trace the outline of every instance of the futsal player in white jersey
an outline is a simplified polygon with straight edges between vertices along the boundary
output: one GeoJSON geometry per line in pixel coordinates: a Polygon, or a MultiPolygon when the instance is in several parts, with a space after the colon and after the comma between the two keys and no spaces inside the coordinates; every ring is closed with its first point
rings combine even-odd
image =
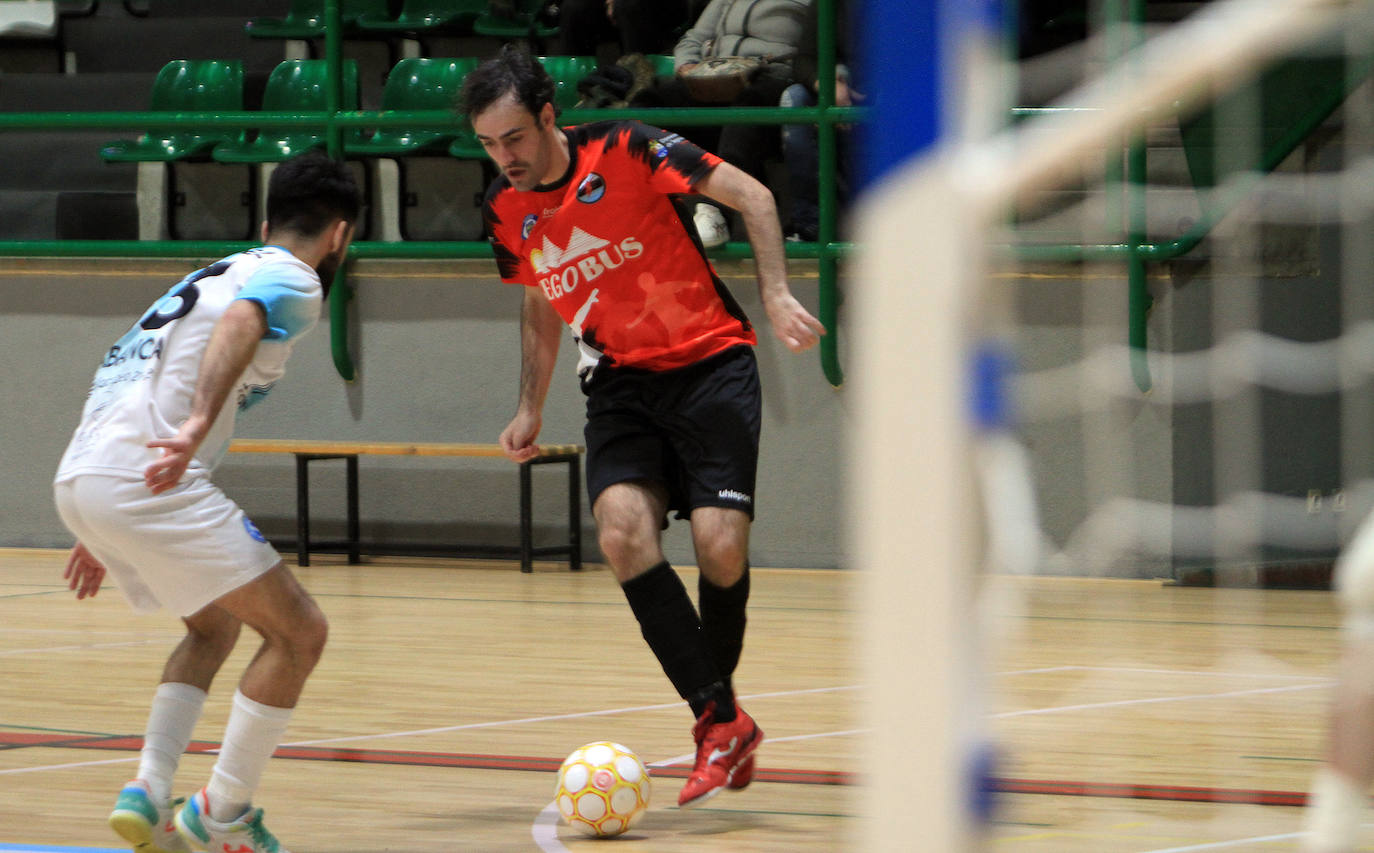
{"type": "Polygon", "coordinates": [[[1374,783],[1374,515],[1369,515],[1337,560],[1334,579],[1343,613],[1340,662],[1328,722],[1326,755],[1311,784],[1302,849],[1308,853],[1352,853],[1361,848],[1362,826],[1368,811],[1370,785],[1374,783]]]}
{"type": "Polygon", "coordinates": [[[178,853],[192,848],[239,853],[286,853],[251,805],[253,793],[326,641],[327,623],[322,612],[243,512],[209,478],[230,443],[237,413],[262,399],[281,376],[294,344],[317,323],[326,288],[350,244],[360,205],[357,186],[343,165],[315,152],[279,165],[270,178],[263,246],[224,258],[180,281],[101,356],[84,412],[55,476],[55,499],[61,518],[77,539],[64,574],[79,599],[95,595],[107,572],[137,613],[165,607],[182,617],[188,631],[165,665],[152,705],[137,775],[121,792],[108,822],[138,853],[178,853]],[[209,686],[238,639],[243,623],[262,636],[262,646],[240,678],[218,758],[208,783],[188,801],[172,800],[173,775],[202,710],[209,686]]]}

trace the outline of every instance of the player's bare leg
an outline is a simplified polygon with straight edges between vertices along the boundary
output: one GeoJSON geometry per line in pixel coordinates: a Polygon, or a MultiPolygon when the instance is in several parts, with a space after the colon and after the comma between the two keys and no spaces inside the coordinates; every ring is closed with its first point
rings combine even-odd
{"type": "Polygon", "coordinates": [[[1374,636],[1348,637],[1343,646],[1337,685],[1330,714],[1329,741],[1326,764],[1314,778],[1307,821],[1310,832],[1304,849],[1313,853],[1349,853],[1357,848],[1359,829],[1366,808],[1368,787],[1374,780],[1374,636]]]}
{"type": "Polygon", "coordinates": [[[235,646],[242,622],[213,604],[184,621],[188,633],[169,656],[148,717],[137,776],[125,785],[108,820],[112,829],[141,853],[181,853],[190,849],[176,831],[171,818],[183,800],[172,798],[173,779],[181,757],[189,744],[212,681],[235,646]]]}
{"type": "Polygon", "coordinates": [[[208,692],[215,676],[235,646],[241,632],[242,622],[213,603],[194,615],[183,620],[187,629],[187,634],[170,655],[162,675],[162,683],[186,683],[208,692]]]}
{"type": "Polygon", "coordinates": [[[730,588],[741,579],[747,567],[751,518],[741,510],[719,507],[697,507],[691,514],[692,538],[700,570],[705,578],[717,587],[730,588]]]}
{"type": "Polygon", "coordinates": [[[176,816],[177,829],[202,847],[236,849],[241,846],[254,853],[281,849],[262,823],[262,809],[250,809],[252,795],[271,756],[282,739],[294,707],[308,677],[323,652],[328,630],[325,616],[294,576],[281,563],[255,580],[221,597],[211,606],[252,627],[264,641],[240,679],[218,759],[208,785],[195,795],[176,816]]]}
{"type": "Polygon", "coordinates": [[[661,484],[642,481],[629,481],[610,485],[598,495],[593,511],[597,524],[599,545],[617,580],[623,584],[664,561],[661,543],[662,520],[666,514],[667,493],[661,484]]]}
{"type": "Polygon", "coordinates": [[[1313,779],[1306,821],[1309,832],[1304,841],[1304,849],[1313,853],[1347,853],[1356,849],[1362,819],[1366,810],[1368,787],[1374,779],[1374,516],[1367,517],[1337,561],[1334,578],[1343,611],[1343,640],[1337,684],[1331,708],[1327,759],[1313,779]]]}
{"type": "MultiPolygon", "coordinates": [[[[715,718],[723,711],[735,720],[733,697],[704,642],[701,621],[679,576],[662,556],[661,527],[667,505],[667,494],[661,485],[644,482],[625,482],[610,486],[599,494],[593,509],[598,525],[599,543],[641,627],[642,634],[678,692],[687,701],[698,721],[694,731],[699,758],[710,753],[701,751],[707,729],[720,730],[715,718]]],[[[710,778],[692,775],[679,798],[680,804],[694,804],[717,792],[728,780],[728,772],[714,772],[710,778]]],[[[739,741],[726,752],[730,756],[739,755],[753,747],[739,741]]]]}

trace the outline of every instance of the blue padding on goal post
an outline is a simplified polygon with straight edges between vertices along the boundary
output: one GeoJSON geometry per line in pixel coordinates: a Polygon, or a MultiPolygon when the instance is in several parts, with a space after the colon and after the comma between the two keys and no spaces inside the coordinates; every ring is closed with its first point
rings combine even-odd
{"type": "Polygon", "coordinates": [[[855,87],[866,95],[875,115],[857,129],[860,189],[866,188],[902,163],[931,149],[949,129],[950,107],[957,87],[957,60],[967,39],[997,38],[1001,28],[1002,0],[870,0],[857,4],[859,41],[855,87]]]}

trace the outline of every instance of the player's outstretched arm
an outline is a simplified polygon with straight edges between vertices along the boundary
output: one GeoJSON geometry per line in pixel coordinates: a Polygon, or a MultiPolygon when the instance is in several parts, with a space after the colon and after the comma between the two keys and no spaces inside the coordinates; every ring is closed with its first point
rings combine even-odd
{"type": "Polygon", "coordinates": [[[106,567],[86,549],[82,543],[77,542],[71,551],[63,576],[69,583],[69,589],[75,591],[78,600],[96,596],[106,573],[106,567]]]}
{"type": "Polygon", "coordinates": [[[755,259],[760,295],[775,336],[795,354],[813,347],[825,332],[824,326],[795,299],[788,284],[784,246],[775,203],[771,191],[756,179],[731,164],[722,162],[696,184],[696,188],[700,193],[738,211],[742,216],[755,259]]]}
{"type": "Polygon", "coordinates": [[[521,310],[521,370],[519,396],[516,414],[500,435],[499,442],[511,461],[522,463],[536,456],[540,450],[536,443],[542,424],[542,411],[557,357],[562,320],[544,295],[535,287],[526,287],[521,310]]]}
{"type": "Polygon", "coordinates": [[[154,493],[161,493],[177,485],[224,405],[232,389],[252,359],[268,327],[263,307],[255,301],[243,299],[232,302],[214,328],[200,367],[190,415],[171,438],[150,440],[148,447],[162,449],[164,455],[145,469],[145,482],[154,493]]]}

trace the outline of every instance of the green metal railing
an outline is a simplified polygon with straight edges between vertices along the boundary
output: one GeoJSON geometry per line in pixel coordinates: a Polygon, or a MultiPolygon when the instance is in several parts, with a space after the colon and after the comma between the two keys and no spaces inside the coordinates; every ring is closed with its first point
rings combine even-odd
{"type": "MultiPolygon", "coordinates": [[[[817,107],[808,108],[759,107],[755,108],[620,109],[565,110],[559,118],[567,123],[634,117],[655,125],[782,124],[814,124],[818,126],[820,151],[820,239],[815,243],[787,243],[784,249],[789,258],[817,258],[819,269],[819,318],[829,333],[821,339],[820,358],[824,375],[833,386],[843,384],[843,373],[839,364],[836,285],[837,261],[854,247],[836,240],[835,157],[835,126],[864,120],[865,109],[834,107],[834,0],[817,0],[820,22],[818,45],[821,80],[817,107]]],[[[341,111],[342,62],[340,0],[325,0],[325,58],[329,64],[325,111],[292,113],[248,111],[213,113],[123,112],[55,112],[0,113],[0,132],[73,129],[214,128],[324,128],[329,154],[337,158],[343,156],[343,136],[346,129],[388,127],[447,128],[462,120],[449,111],[341,111]]],[[[0,241],[0,256],[111,257],[215,257],[255,245],[239,241],[194,241],[56,240],[52,241],[0,241]]],[[[489,244],[477,241],[358,241],[351,245],[348,259],[371,258],[420,259],[491,258],[489,244]]],[[[345,263],[330,292],[331,346],[336,369],[346,381],[357,377],[348,338],[351,292],[345,263]]],[[[748,243],[730,243],[710,251],[714,258],[752,258],[748,243]]]]}
{"type": "MultiPolygon", "coordinates": [[[[1351,88],[1374,72],[1374,57],[1364,56],[1352,60],[1341,85],[1329,85],[1307,99],[1304,107],[1263,150],[1255,166],[1203,200],[1200,217],[1184,234],[1167,241],[1149,242],[1146,233],[1146,193],[1147,154],[1143,134],[1126,141],[1124,182],[1119,158],[1108,152],[1106,182],[1109,188],[1117,185],[1125,192],[1125,222],[1123,240],[1114,243],[1021,245],[1014,250],[1021,259],[1057,262],[1078,262],[1088,260],[1123,260],[1127,264],[1128,302],[1127,333],[1132,377],[1141,392],[1153,387],[1146,357],[1148,341],[1148,315],[1153,302],[1147,282],[1148,264],[1175,260],[1198,247],[1214,227],[1254,191],[1266,175],[1274,170],[1332,115],[1345,99],[1351,88]]],[[[1143,43],[1144,0],[1130,0],[1123,16],[1119,0],[1106,2],[1109,40],[1118,55],[1143,43]]],[[[1051,108],[1014,108],[1013,119],[1020,119],[1055,110],[1051,108]]],[[[1120,221],[1119,211],[1113,214],[1115,198],[1108,192],[1108,221],[1120,221]]],[[[1177,118],[1177,113],[1157,118],[1177,118]]]]}

